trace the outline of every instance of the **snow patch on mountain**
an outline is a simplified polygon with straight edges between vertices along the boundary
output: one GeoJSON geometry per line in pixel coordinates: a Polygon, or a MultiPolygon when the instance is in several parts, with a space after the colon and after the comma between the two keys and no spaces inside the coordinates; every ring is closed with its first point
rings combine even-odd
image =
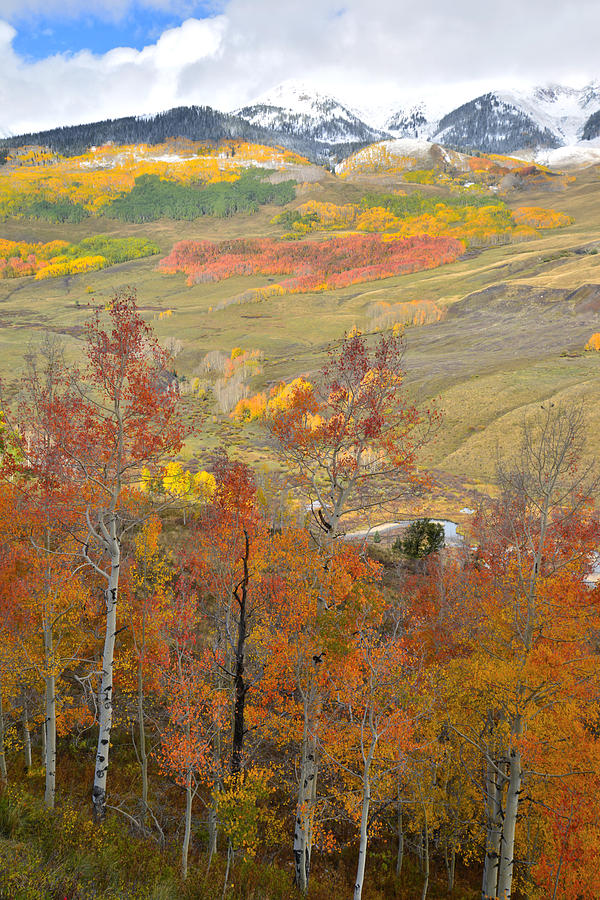
{"type": "Polygon", "coordinates": [[[385,173],[391,170],[408,171],[417,168],[448,168],[468,169],[464,155],[423,139],[403,138],[384,141],[365,147],[345,159],[337,165],[335,171],[339,174],[370,174],[385,173]]]}
{"type": "Polygon", "coordinates": [[[453,107],[444,106],[442,100],[425,99],[411,103],[398,103],[393,112],[380,106],[362,110],[360,118],[371,125],[384,129],[397,138],[423,138],[438,142],[478,149],[489,152],[516,153],[524,148],[574,146],[582,139],[584,127],[590,116],[600,109],[600,82],[594,81],[582,88],[551,84],[519,90],[496,90],[453,107]]]}
{"type": "Polygon", "coordinates": [[[600,137],[589,141],[581,141],[574,144],[564,146],[551,150],[541,150],[528,154],[524,154],[524,158],[548,167],[558,169],[580,168],[586,166],[600,164],[600,137]]]}
{"type": "Polygon", "coordinates": [[[429,137],[432,133],[435,127],[424,103],[420,103],[407,110],[402,109],[397,111],[388,117],[385,123],[385,128],[392,133],[395,137],[404,138],[412,138],[416,139],[429,137]]]}
{"type": "Polygon", "coordinates": [[[301,134],[314,140],[329,143],[344,143],[374,141],[386,136],[383,132],[368,125],[356,114],[333,97],[318,92],[304,82],[289,80],[260,96],[252,104],[235,110],[235,114],[253,125],[294,134],[301,134]]]}
{"type": "Polygon", "coordinates": [[[528,92],[518,91],[508,91],[496,92],[496,96],[508,103],[522,110],[536,122],[540,128],[552,131],[562,145],[575,145],[581,138],[584,125],[590,116],[600,108],[600,83],[593,82],[583,88],[578,89],[556,84],[543,87],[537,87],[528,92]]]}

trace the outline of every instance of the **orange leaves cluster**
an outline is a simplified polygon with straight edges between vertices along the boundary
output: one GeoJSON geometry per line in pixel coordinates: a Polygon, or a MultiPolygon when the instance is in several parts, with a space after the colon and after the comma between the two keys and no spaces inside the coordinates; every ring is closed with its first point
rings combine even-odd
{"type": "Polygon", "coordinates": [[[231,417],[236,419],[248,421],[260,420],[264,418],[267,405],[267,396],[265,392],[260,392],[250,397],[243,398],[238,402],[231,413],[231,417]]]}
{"type": "MultiPolygon", "coordinates": [[[[312,385],[301,376],[287,384],[282,382],[270,388],[268,398],[266,392],[260,392],[252,397],[244,398],[238,403],[232,413],[232,417],[248,421],[263,419],[267,414],[274,415],[289,408],[294,400],[297,391],[302,390],[312,391],[312,385]]],[[[317,422],[313,417],[313,423],[317,422]]]]}
{"type": "Polygon", "coordinates": [[[600,331],[592,335],[588,341],[585,346],[585,350],[592,351],[600,351],[600,331]]]}
{"type": "Polygon", "coordinates": [[[468,158],[468,164],[471,171],[475,173],[519,169],[523,167],[523,161],[519,159],[497,154],[473,156],[468,158]]]}
{"type": "Polygon", "coordinates": [[[377,476],[393,474],[398,490],[401,483],[420,483],[422,476],[415,469],[416,451],[438,419],[432,410],[419,411],[408,402],[402,390],[404,374],[402,366],[403,345],[402,336],[392,333],[383,334],[374,346],[370,347],[362,336],[347,337],[338,347],[330,350],[328,360],[314,385],[304,382],[296,386],[286,407],[272,412],[268,423],[283,457],[301,471],[308,493],[318,500],[320,515],[326,514],[334,531],[346,505],[353,502],[370,503],[368,496],[377,476]],[[319,480],[324,476],[330,485],[328,491],[319,480]]]}
{"type": "Polygon", "coordinates": [[[404,239],[393,236],[385,241],[381,235],[354,235],[321,241],[300,241],[293,243],[265,238],[241,239],[216,243],[205,241],[182,241],[175,245],[172,251],[159,265],[160,270],[168,274],[183,272],[188,275],[188,283],[219,281],[237,275],[287,275],[292,276],[272,287],[281,293],[294,293],[319,292],[435,267],[456,260],[463,252],[463,244],[451,238],[423,236],[404,239]]]}
{"type": "Polygon", "coordinates": [[[573,223],[573,218],[566,214],[557,211],[553,209],[548,209],[540,207],[519,207],[513,211],[512,215],[515,222],[519,225],[524,226],[528,226],[535,229],[549,229],[565,227],[573,223]]]}

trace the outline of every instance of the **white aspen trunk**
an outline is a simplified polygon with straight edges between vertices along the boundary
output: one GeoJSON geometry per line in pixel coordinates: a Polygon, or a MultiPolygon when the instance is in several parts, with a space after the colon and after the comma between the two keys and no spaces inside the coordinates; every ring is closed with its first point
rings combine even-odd
{"type": "Polygon", "coordinates": [[[482,892],[482,900],[494,900],[497,896],[498,873],[502,832],[503,811],[502,804],[502,777],[492,762],[488,760],[486,778],[486,851],[484,865],[482,892]]]}
{"type": "Polygon", "coordinates": [[[217,813],[215,804],[214,793],[208,810],[208,846],[207,851],[208,855],[207,870],[209,870],[213,859],[217,851],[218,828],[217,817],[217,813]]]}
{"type": "Polygon", "coordinates": [[[137,707],[139,738],[139,752],[142,782],[142,805],[141,818],[142,826],[145,826],[148,808],[148,766],[146,746],[144,713],[143,698],[143,683],[142,660],[141,657],[138,666],[137,707]]]}
{"type": "Polygon", "coordinates": [[[188,771],[186,778],[186,799],[185,822],[184,836],[182,848],[181,869],[181,874],[183,879],[187,879],[189,849],[191,837],[192,811],[193,792],[192,789],[192,772],[188,771]]]}
{"type": "Polygon", "coordinates": [[[46,723],[45,718],[41,726],[41,762],[45,771],[46,765],[46,723]]]}
{"type": "Polygon", "coordinates": [[[23,737],[24,743],[24,757],[25,771],[28,772],[32,769],[31,737],[29,727],[29,719],[26,699],[23,703],[22,716],[23,737]]]}
{"type": "Polygon", "coordinates": [[[361,900],[364,880],[368,841],[368,821],[371,797],[370,784],[370,770],[376,744],[374,740],[370,747],[368,756],[365,760],[363,772],[363,783],[359,850],[356,877],[354,891],[354,900],[361,900]]]}
{"type": "Polygon", "coordinates": [[[5,736],[5,727],[3,709],[2,684],[0,680],[0,778],[5,784],[7,781],[7,770],[5,748],[4,738],[5,736]]]}
{"type": "Polygon", "coordinates": [[[316,742],[314,737],[305,733],[297,804],[294,834],[294,846],[295,884],[302,892],[306,893],[309,879],[312,829],[312,820],[314,813],[314,802],[316,798],[316,781],[317,775],[316,742]]]}
{"type": "Polygon", "coordinates": [[[499,866],[497,897],[501,900],[510,900],[512,893],[512,883],[514,863],[514,855],[515,835],[522,781],[522,765],[520,751],[513,747],[510,751],[508,763],[509,769],[508,790],[506,799],[499,866]]]}
{"type": "MultiPolygon", "coordinates": [[[[295,819],[293,849],[295,873],[294,883],[303,893],[307,893],[310,871],[314,817],[317,797],[318,765],[317,740],[321,707],[321,698],[318,685],[318,669],[321,659],[317,652],[315,659],[315,681],[313,697],[305,699],[305,715],[300,777],[295,819]]],[[[323,571],[327,572],[331,561],[333,544],[337,536],[340,516],[340,510],[334,510],[329,516],[329,533],[319,551],[323,559],[323,571]]],[[[317,598],[317,615],[322,614],[328,607],[319,591],[317,598]]],[[[318,622],[314,623],[318,633],[318,622]]]]}
{"type": "Polygon", "coordinates": [[[228,843],[227,860],[226,869],[224,879],[222,894],[222,900],[225,900],[230,872],[234,854],[233,847],[232,843],[230,838],[228,843]]]}
{"type": "Polygon", "coordinates": [[[423,834],[421,829],[417,845],[417,856],[419,863],[419,868],[422,873],[424,869],[423,850],[423,834]]]}
{"type": "Polygon", "coordinates": [[[92,797],[95,822],[101,822],[105,817],[107,796],[106,791],[113,709],[113,667],[117,617],[117,607],[120,561],[120,545],[116,535],[116,519],[113,513],[109,522],[110,536],[109,548],[111,565],[108,586],[105,592],[107,612],[101,683],[98,694],[99,730],[95,772],[92,797]]]}
{"type": "Polygon", "coordinates": [[[454,888],[455,877],[456,861],[456,848],[454,844],[453,844],[451,849],[449,866],[448,873],[448,886],[449,892],[452,892],[454,888]]]}
{"type": "Polygon", "coordinates": [[[429,839],[427,820],[423,831],[423,863],[424,881],[421,896],[421,900],[426,900],[428,888],[430,873],[429,839]]]}
{"type": "Polygon", "coordinates": [[[398,843],[396,865],[396,877],[399,878],[402,869],[404,853],[404,843],[403,818],[402,801],[400,797],[400,787],[398,793],[398,813],[397,817],[398,837],[398,843]]]}
{"type": "Polygon", "coordinates": [[[311,859],[313,841],[314,821],[317,797],[318,761],[317,741],[315,737],[313,744],[314,754],[311,759],[312,771],[312,777],[310,777],[310,800],[306,855],[306,861],[307,883],[310,875],[311,859]]]}
{"type": "Polygon", "coordinates": [[[44,801],[46,808],[54,809],[55,799],[56,773],[56,691],[54,669],[50,667],[47,671],[45,682],[45,720],[43,725],[44,747],[45,791],[44,801]]]}

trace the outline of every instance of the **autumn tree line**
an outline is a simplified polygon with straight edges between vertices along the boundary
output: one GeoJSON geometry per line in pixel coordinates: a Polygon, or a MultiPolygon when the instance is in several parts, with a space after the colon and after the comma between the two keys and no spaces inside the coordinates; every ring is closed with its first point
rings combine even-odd
{"type": "MultiPolygon", "coordinates": [[[[19,389],[4,407],[0,509],[0,808],[28,771],[42,773],[48,833],[70,797],[89,797],[89,834],[110,836],[115,819],[162,854],[177,853],[181,893],[196,871],[219,873],[218,892],[192,896],[234,896],[241,865],[268,863],[288,873],[283,897],[313,895],[320,877],[344,864],[348,877],[339,897],[424,897],[443,872],[449,895],[492,898],[594,898],[600,895],[598,866],[600,786],[597,591],[586,584],[600,540],[596,476],[585,455],[583,409],[546,404],[526,422],[515,455],[498,468],[497,495],[477,511],[466,547],[433,551],[418,565],[385,570],[363,548],[344,539],[346,519],[367,520],[380,506],[436,487],[418,462],[421,449],[444,425],[437,411],[414,406],[404,387],[402,335],[392,330],[371,342],[356,332],[332,346],[320,371],[294,385],[264,418],[274,455],[294,487],[304,522],[240,460],[218,452],[193,495],[163,476],[190,433],[168,357],[138,309],[133,293],[125,290],[89,319],[84,336],[85,353],[78,366],[66,363],[59,346],[48,338],[29,356],[19,389]],[[418,888],[404,892],[406,871],[418,872],[418,888]],[[385,893],[375,890],[386,870],[385,893]]],[[[76,886],[68,897],[105,897],[76,886]]]]}

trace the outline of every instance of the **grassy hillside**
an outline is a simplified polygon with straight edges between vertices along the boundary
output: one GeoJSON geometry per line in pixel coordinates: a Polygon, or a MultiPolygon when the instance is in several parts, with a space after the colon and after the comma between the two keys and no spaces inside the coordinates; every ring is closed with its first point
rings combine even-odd
{"type": "MultiPolygon", "coordinates": [[[[92,215],[79,222],[59,224],[9,216],[0,224],[0,238],[31,243],[62,239],[74,244],[91,235],[143,238],[157,245],[160,254],[78,274],[35,281],[32,277],[0,279],[0,370],[8,390],[22,367],[25,348],[45,329],[63,336],[69,353],[77,354],[88,303],[104,303],[119,286],[132,285],[161,340],[174,339],[182,344],[175,363],[179,375],[205,382],[204,356],[214,350],[229,356],[233,348],[261,351],[261,365],[247,375],[244,389],[250,394],[317,368],[328,344],[355,326],[366,333],[378,325],[372,311],[408,301],[431,301],[444,313],[441,322],[406,328],[406,370],[411,392],[423,403],[434,398],[444,415],[444,427],[428,455],[428,464],[447,475],[446,481],[486,489],[493,477],[495,451],[508,451],[524,415],[548,397],[586,402],[591,451],[600,452],[600,354],[582,352],[588,338],[600,328],[600,228],[596,217],[600,195],[600,172],[593,168],[577,173],[574,180],[525,179],[502,197],[509,211],[521,207],[540,207],[568,214],[575,221],[567,227],[521,236],[518,242],[471,249],[458,261],[433,269],[318,292],[273,296],[260,302],[221,305],[249,290],[280,280],[256,274],[188,285],[184,274],[165,275],[157,270],[157,263],[180,240],[221,241],[247,237],[280,237],[287,229],[273,220],[282,208],[268,203],[257,210],[222,218],[206,215],[192,221],[164,219],[138,224],[92,215]]],[[[418,191],[450,197],[451,186],[407,183],[400,173],[337,176],[296,159],[278,163],[282,179],[291,175],[297,181],[296,196],[285,208],[292,211],[308,202],[359,205],[366,192],[418,191]]],[[[201,449],[226,441],[251,458],[265,457],[264,439],[256,425],[244,426],[218,411],[206,422],[201,449]]],[[[331,237],[326,227],[310,227],[309,241],[331,237]]],[[[201,450],[199,443],[186,449],[189,456],[201,450]]],[[[202,402],[189,394],[190,409],[202,402]]]]}

